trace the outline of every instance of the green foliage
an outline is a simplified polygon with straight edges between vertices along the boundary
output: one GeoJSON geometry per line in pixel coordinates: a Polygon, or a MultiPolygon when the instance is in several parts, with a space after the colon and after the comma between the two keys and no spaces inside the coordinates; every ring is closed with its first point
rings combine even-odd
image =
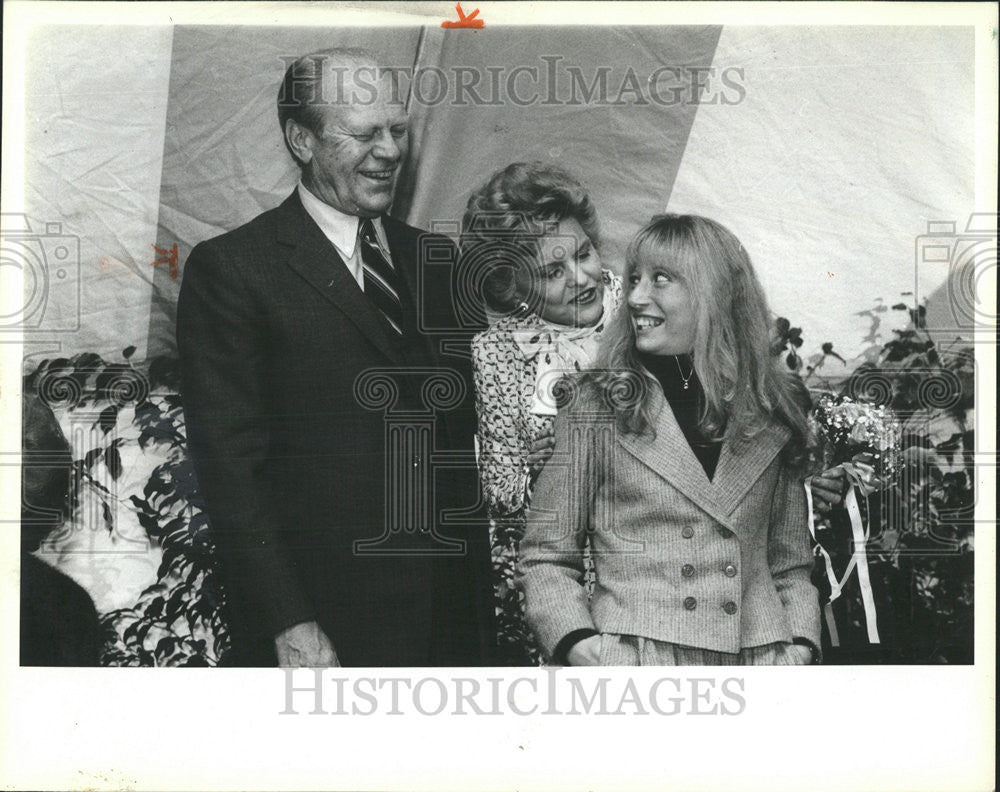
{"type": "MultiPolygon", "coordinates": [[[[884,406],[898,418],[902,466],[877,493],[860,504],[872,533],[868,548],[868,560],[879,613],[880,647],[867,644],[864,613],[856,589],[849,587],[834,608],[841,627],[842,648],[826,651],[834,662],[971,663],[973,650],[973,611],[975,439],[971,416],[974,405],[975,367],[972,347],[954,343],[941,348],[926,330],[924,306],[913,308],[901,303],[888,308],[878,303],[871,311],[873,340],[882,314],[889,310],[907,311],[910,322],[883,345],[873,345],[862,356],[863,362],[830,394],[884,406]]],[[[833,557],[836,570],[842,571],[853,552],[847,515],[841,507],[826,516],[818,515],[817,537],[833,557]]],[[[830,356],[836,356],[831,343],[822,345],[823,352],[804,365],[797,355],[784,361],[808,385],[830,356]]],[[[791,344],[788,320],[778,319],[775,328],[777,355],[791,344]]],[[[830,449],[814,448],[814,466],[818,471],[831,463],[830,449]]],[[[828,592],[825,576],[818,569],[813,581],[828,592]]],[[[831,390],[812,390],[814,399],[831,390]]]]}
{"type": "Polygon", "coordinates": [[[101,499],[106,530],[114,531],[109,503],[114,494],[93,474],[96,464],[103,459],[114,482],[122,473],[121,448],[132,441],[146,453],[162,459],[149,476],[141,497],[133,494],[130,505],[149,538],[163,550],[156,582],[145,590],[133,606],[102,615],[107,637],[101,663],[118,666],[210,666],[221,662],[228,648],[228,631],[222,616],[223,601],[215,572],[214,545],[190,458],[187,454],[182,407],[178,391],[177,361],[169,358],[152,359],[146,372],[129,363],[134,346],[123,351],[124,363],[109,363],[93,354],[43,361],[25,380],[24,389],[36,389],[54,410],[82,410],[98,414],[93,424],[108,441],[74,463],[77,494],[82,486],[92,487],[101,499]],[[137,441],[116,436],[115,429],[123,407],[134,406],[133,424],[138,430],[137,441]]]}
{"type": "Polygon", "coordinates": [[[798,372],[802,365],[802,360],[797,351],[803,344],[801,328],[791,326],[790,322],[784,317],[778,317],[774,324],[774,335],[771,345],[771,354],[777,356],[787,352],[784,358],[786,365],[793,371],[798,372]]]}

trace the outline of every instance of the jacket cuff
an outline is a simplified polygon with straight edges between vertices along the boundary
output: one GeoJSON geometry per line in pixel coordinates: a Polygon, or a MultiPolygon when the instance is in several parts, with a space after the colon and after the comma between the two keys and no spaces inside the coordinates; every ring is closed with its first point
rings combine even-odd
{"type": "Polygon", "coordinates": [[[818,646],[810,639],[798,636],[792,638],[792,645],[798,645],[805,646],[810,649],[812,657],[811,664],[816,665],[820,664],[822,661],[822,654],[818,646]]]}
{"type": "Polygon", "coordinates": [[[821,618],[819,597],[816,588],[807,579],[792,581],[782,593],[782,597],[785,601],[785,613],[788,619],[789,630],[792,636],[799,636],[809,641],[815,646],[820,646],[821,634],[820,622],[821,618]]]}
{"type": "Polygon", "coordinates": [[[265,632],[273,638],[288,628],[300,623],[316,621],[315,610],[309,602],[301,586],[289,575],[275,575],[267,584],[262,592],[263,596],[258,599],[259,612],[261,616],[261,626],[265,632]]]}
{"type": "Polygon", "coordinates": [[[569,665],[568,658],[568,651],[577,643],[585,639],[599,634],[596,630],[589,628],[580,628],[572,631],[563,637],[557,644],[552,656],[553,662],[559,665],[569,665]]]}

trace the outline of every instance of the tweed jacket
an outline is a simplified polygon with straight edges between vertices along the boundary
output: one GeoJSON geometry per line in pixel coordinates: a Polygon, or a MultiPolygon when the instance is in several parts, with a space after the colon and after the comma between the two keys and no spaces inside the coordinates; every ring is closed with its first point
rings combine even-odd
{"type": "Polygon", "coordinates": [[[810,580],[812,558],[808,536],[805,493],[799,476],[785,467],[779,456],[790,432],[773,423],[749,439],[725,438],[714,478],[710,482],[692,451],[660,390],[656,387],[653,406],[655,437],[622,432],[596,398],[581,397],[573,408],[560,413],[555,423],[555,452],[537,480],[517,572],[517,584],[525,592],[527,621],[543,648],[550,656],[564,636],[577,629],[631,635],[727,653],[801,637],[820,645],[818,595],[810,580]],[[596,586],[590,603],[581,584],[583,543],[590,532],[596,569],[596,586]]]}

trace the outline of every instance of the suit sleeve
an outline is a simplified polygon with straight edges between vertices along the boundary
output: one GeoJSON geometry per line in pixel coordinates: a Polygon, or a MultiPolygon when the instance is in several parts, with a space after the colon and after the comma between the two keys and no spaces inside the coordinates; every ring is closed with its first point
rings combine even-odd
{"type": "Polygon", "coordinates": [[[547,656],[553,657],[565,637],[576,631],[596,632],[583,582],[585,540],[591,524],[595,498],[601,475],[597,462],[603,455],[595,453],[594,445],[599,435],[594,424],[576,422],[571,414],[560,413],[554,423],[555,451],[538,476],[527,516],[526,532],[520,543],[516,582],[525,595],[526,620],[547,656]],[[576,486],[571,481],[571,473],[577,479],[576,486]]]}
{"type": "Polygon", "coordinates": [[[793,636],[808,639],[815,647],[820,647],[820,616],[818,592],[810,581],[813,558],[807,527],[807,509],[805,492],[801,478],[782,464],[771,509],[768,539],[768,563],[773,580],[784,607],[793,636]]]}
{"type": "Polygon", "coordinates": [[[269,433],[264,396],[268,346],[263,311],[256,306],[247,277],[227,251],[210,242],[196,246],[186,263],[178,305],[177,338],[181,364],[183,401],[188,444],[231,589],[229,595],[261,616],[261,628],[272,636],[297,623],[313,620],[315,615],[280,545],[281,526],[265,470],[269,454],[269,433]]]}
{"type": "Polygon", "coordinates": [[[520,373],[509,368],[501,360],[500,347],[501,341],[495,334],[475,336],[472,344],[479,450],[479,469],[482,492],[493,514],[505,515],[517,512],[524,506],[529,477],[526,467],[527,456],[517,432],[517,412],[519,401],[520,373]]]}

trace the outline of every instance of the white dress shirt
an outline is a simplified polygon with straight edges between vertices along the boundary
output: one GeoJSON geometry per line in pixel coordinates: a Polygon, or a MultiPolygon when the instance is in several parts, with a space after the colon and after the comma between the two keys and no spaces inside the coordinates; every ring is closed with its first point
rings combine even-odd
{"type": "MultiPolygon", "coordinates": [[[[316,223],[324,234],[334,246],[352,276],[363,291],[364,287],[364,279],[360,247],[358,240],[359,218],[342,212],[326,203],[314,195],[299,181],[297,188],[300,199],[305,210],[316,223]]],[[[387,261],[392,265],[392,260],[380,218],[372,218],[378,244],[387,261]]]]}

